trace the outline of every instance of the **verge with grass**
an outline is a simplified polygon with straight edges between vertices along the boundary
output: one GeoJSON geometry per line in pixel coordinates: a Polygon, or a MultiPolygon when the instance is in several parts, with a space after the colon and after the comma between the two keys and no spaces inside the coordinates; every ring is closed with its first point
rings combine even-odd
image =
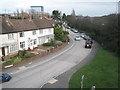
{"type": "Polygon", "coordinates": [[[94,85],[97,88],[118,88],[118,57],[114,56],[114,54],[107,51],[103,49],[100,49],[100,50],[97,54],[93,61],[89,64],[81,68],[76,72],[74,73],[69,82],[69,88],[79,88],[81,87],[81,83],[80,85],[82,75],[84,75],[83,86],[83,88],[90,88],[94,85]]]}

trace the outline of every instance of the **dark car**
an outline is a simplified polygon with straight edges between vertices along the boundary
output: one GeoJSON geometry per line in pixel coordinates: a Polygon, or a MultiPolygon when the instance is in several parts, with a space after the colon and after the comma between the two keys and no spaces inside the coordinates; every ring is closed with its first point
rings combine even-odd
{"type": "Polygon", "coordinates": [[[1,77],[0,75],[0,83],[6,82],[10,80],[12,78],[9,74],[5,73],[2,73],[1,77]]]}
{"type": "Polygon", "coordinates": [[[90,37],[85,40],[92,43],[90,44],[93,44],[93,41],[90,37]]]}
{"type": "Polygon", "coordinates": [[[86,41],[85,44],[85,48],[91,48],[92,46],[92,45],[91,41],[86,41]]]}

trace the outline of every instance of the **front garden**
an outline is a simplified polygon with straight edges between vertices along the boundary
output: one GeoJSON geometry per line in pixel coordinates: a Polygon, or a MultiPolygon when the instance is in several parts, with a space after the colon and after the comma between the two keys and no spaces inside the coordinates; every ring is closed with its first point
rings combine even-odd
{"type": "Polygon", "coordinates": [[[51,40],[51,42],[45,43],[41,45],[37,45],[39,46],[35,49],[31,51],[22,50],[18,51],[18,53],[16,55],[5,58],[5,59],[2,65],[3,65],[3,67],[10,65],[11,65],[22,62],[29,60],[32,58],[34,58],[38,56],[41,56],[47,53],[53,53],[55,50],[56,49],[65,45],[66,45],[66,42],[62,42],[57,40],[51,40]]]}

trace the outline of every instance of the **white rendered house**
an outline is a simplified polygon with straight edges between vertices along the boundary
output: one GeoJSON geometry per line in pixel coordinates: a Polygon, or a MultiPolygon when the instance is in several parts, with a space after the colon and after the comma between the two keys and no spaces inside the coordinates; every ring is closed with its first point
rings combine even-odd
{"type": "Polygon", "coordinates": [[[39,45],[41,45],[41,44],[49,42],[52,39],[54,39],[54,31],[53,26],[47,19],[43,18],[44,19],[31,20],[33,19],[28,20],[30,19],[20,20],[10,19],[8,20],[6,19],[1,22],[2,26],[2,32],[0,34],[0,57],[3,56],[4,56],[17,52],[17,51],[25,49],[26,50],[32,50],[39,45]]]}

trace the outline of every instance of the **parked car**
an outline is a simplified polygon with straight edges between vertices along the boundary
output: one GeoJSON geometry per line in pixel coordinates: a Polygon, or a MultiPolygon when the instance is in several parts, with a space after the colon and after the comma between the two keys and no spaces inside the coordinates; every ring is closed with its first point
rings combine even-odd
{"type": "Polygon", "coordinates": [[[92,46],[92,45],[91,41],[86,41],[85,44],[85,48],[91,48],[92,46]]]}
{"type": "Polygon", "coordinates": [[[81,33],[80,35],[85,41],[88,37],[85,33],[81,33]]]}
{"type": "Polygon", "coordinates": [[[85,40],[91,42],[92,45],[93,43],[93,41],[90,37],[85,40]]]}
{"type": "Polygon", "coordinates": [[[86,35],[85,33],[80,33],[80,35],[83,39],[86,35]]]}
{"type": "Polygon", "coordinates": [[[72,28],[71,27],[67,25],[65,27],[68,29],[72,28]]]}
{"type": "Polygon", "coordinates": [[[80,36],[78,35],[76,35],[75,38],[76,42],[77,41],[81,40],[80,36]]]}
{"type": "Polygon", "coordinates": [[[78,30],[77,30],[73,28],[71,28],[71,31],[75,32],[73,33],[78,33],[78,30]]]}
{"type": "Polygon", "coordinates": [[[5,73],[2,73],[1,77],[0,75],[0,83],[6,82],[10,80],[12,78],[9,74],[5,73]]]}

